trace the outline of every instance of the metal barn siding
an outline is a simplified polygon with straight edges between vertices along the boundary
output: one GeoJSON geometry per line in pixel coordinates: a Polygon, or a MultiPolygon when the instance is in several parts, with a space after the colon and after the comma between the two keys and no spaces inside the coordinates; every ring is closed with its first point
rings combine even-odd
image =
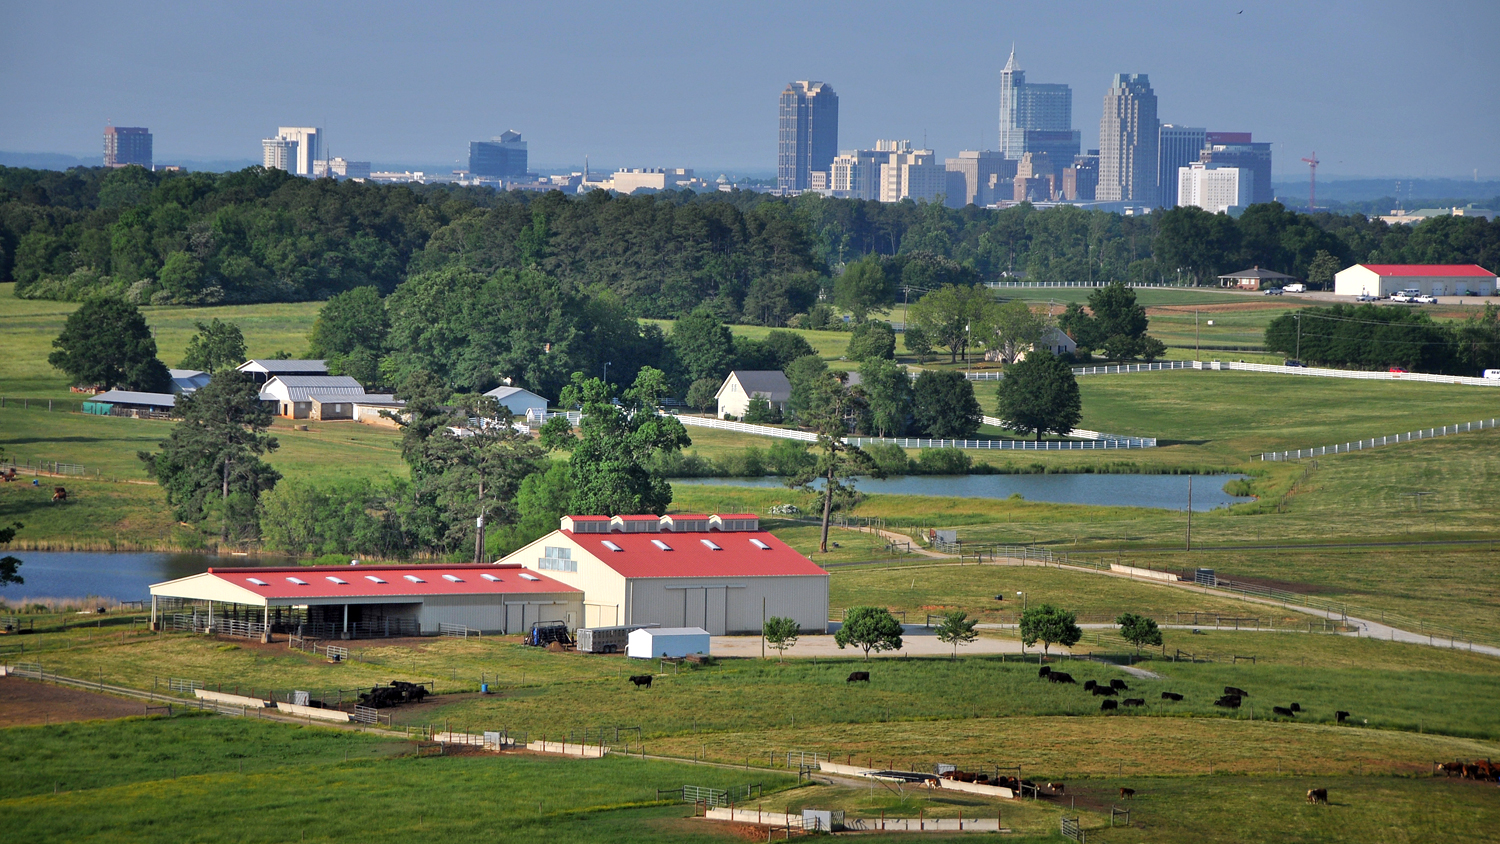
{"type": "Polygon", "coordinates": [[[505,596],[502,602],[489,595],[429,596],[424,600],[418,617],[424,633],[437,632],[441,624],[463,625],[487,633],[522,633],[535,621],[565,621],[572,627],[577,626],[582,616],[580,596],[576,593],[541,593],[522,596],[505,596]]]}
{"type": "Polygon", "coordinates": [[[804,632],[823,633],[827,630],[828,576],[775,576],[769,577],[678,579],[635,578],[628,581],[630,614],[627,623],[658,623],[665,627],[702,627],[714,635],[757,634],[762,630],[762,614],[794,618],[804,632]]]}

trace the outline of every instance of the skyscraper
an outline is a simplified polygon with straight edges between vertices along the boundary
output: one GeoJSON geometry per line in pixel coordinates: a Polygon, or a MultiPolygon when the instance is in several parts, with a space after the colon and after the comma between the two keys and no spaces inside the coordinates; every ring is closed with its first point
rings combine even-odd
{"type": "Polygon", "coordinates": [[[139,165],[149,169],[153,167],[153,139],[148,127],[121,127],[107,126],[104,132],[104,166],[114,168],[132,165],[139,165]]]}
{"type": "Polygon", "coordinates": [[[283,138],[277,137],[262,140],[263,154],[263,166],[267,169],[278,169],[290,172],[294,172],[298,155],[298,142],[283,138]]]}
{"type": "Polygon", "coordinates": [[[1247,172],[1250,184],[1250,203],[1255,204],[1271,202],[1274,198],[1271,182],[1271,144],[1251,142],[1251,133],[1221,133],[1208,133],[1207,144],[1199,156],[1201,163],[1239,168],[1247,172]]]}
{"type": "Polygon", "coordinates": [[[1019,160],[1026,152],[1047,153],[1052,160],[1069,160],[1080,151],[1080,135],[1071,126],[1071,88],[1065,84],[1026,82],[1024,71],[1018,67],[1013,48],[1001,75],[999,137],[999,150],[1006,158],[1019,160]]]}
{"type": "Polygon", "coordinates": [[[1123,201],[1150,206],[1157,204],[1157,181],[1159,126],[1157,118],[1157,100],[1146,74],[1116,74],[1105,97],[1100,129],[1100,164],[1096,198],[1101,201],[1123,201]]]}
{"type": "Polygon", "coordinates": [[[1208,133],[1204,128],[1187,127],[1174,124],[1162,124],[1159,132],[1158,173],[1158,200],[1161,207],[1172,208],[1178,204],[1178,170],[1198,161],[1205,144],[1208,133]]]}
{"type": "Polygon", "coordinates": [[[528,165],[527,143],[521,139],[520,133],[510,130],[485,142],[470,142],[469,171],[476,176],[506,179],[523,177],[527,171],[528,165]]]}
{"type": "Polygon", "coordinates": [[[828,171],[838,151],[838,97],[830,85],[815,81],[797,81],[789,84],[780,96],[779,109],[777,184],[782,190],[805,190],[810,187],[812,171],[828,171]]]}
{"type": "Polygon", "coordinates": [[[305,177],[317,177],[314,161],[323,158],[320,147],[321,129],[312,127],[279,127],[275,137],[263,140],[263,165],[268,168],[282,169],[305,177]]]}

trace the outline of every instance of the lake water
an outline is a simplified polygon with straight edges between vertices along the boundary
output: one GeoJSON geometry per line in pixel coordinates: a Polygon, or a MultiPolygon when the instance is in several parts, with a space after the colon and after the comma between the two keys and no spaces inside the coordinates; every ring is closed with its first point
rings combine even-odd
{"type": "Polygon", "coordinates": [[[0,586],[0,598],[14,606],[27,597],[81,598],[88,596],[108,597],[124,601],[149,600],[149,584],[201,573],[210,567],[285,565],[289,560],[275,557],[227,556],[187,553],[135,552],[68,552],[11,550],[4,553],[24,561],[18,572],[25,580],[25,584],[0,586]]]}
{"type": "MultiPolygon", "coordinates": [[[[862,478],[855,485],[862,492],[929,496],[1003,499],[1017,493],[1027,500],[1074,504],[1160,508],[1184,511],[1188,508],[1189,476],[1192,480],[1192,508],[1195,512],[1210,510],[1253,499],[1225,493],[1224,486],[1231,481],[1247,477],[1242,475],[1048,474],[1011,474],[1007,475],[905,476],[881,480],[862,478]]],[[[773,488],[785,488],[782,479],[775,477],[758,478],[716,478],[672,479],[672,485],[730,486],[773,488]]]]}

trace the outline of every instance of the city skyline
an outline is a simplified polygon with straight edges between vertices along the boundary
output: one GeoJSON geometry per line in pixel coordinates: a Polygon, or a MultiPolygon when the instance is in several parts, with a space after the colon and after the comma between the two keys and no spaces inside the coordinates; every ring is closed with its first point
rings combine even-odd
{"type": "Polygon", "coordinates": [[[1246,9],[1227,3],[1163,3],[1144,13],[1069,2],[1039,10],[955,2],[927,15],[847,14],[855,6],[834,3],[798,13],[807,31],[840,30],[839,39],[775,39],[793,4],[720,9],[681,3],[649,3],[650,14],[583,2],[558,8],[497,10],[478,4],[442,5],[414,24],[392,4],[299,6],[297,28],[278,27],[277,1],[251,11],[163,1],[155,18],[174,20],[173,28],[91,14],[92,3],[11,7],[0,41],[0,71],[13,83],[0,90],[0,150],[91,156],[105,122],[152,128],[156,159],[257,159],[269,127],[292,124],[325,128],[327,156],[463,166],[469,142],[513,127],[531,140],[533,168],[577,165],[585,158],[620,166],[693,166],[701,170],[774,171],[776,150],[770,95],[792,79],[822,79],[840,92],[840,147],[861,148],[881,137],[904,137],[942,154],[999,147],[996,124],[1000,74],[1013,41],[1030,78],[1072,88],[1073,122],[1087,148],[1109,78],[1121,68],[1149,75],[1160,101],[1160,121],[1195,126],[1245,128],[1273,142],[1276,177],[1302,173],[1301,157],[1319,149],[1321,176],[1493,176],[1500,171],[1500,110],[1480,107],[1466,86],[1443,84],[1449,77],[1491,78],[1500,63],[1482,33],[1500,30],[1500,9],[1475,1],[1422,10],[1396,3],[1305,6],[1275,2],[1246,9]],[[548,38],[517,38],[495,52],[490,26],[504,16],[509,31],[547,31],[548,38]],[[681,108],[652,108],[656,90],[672,90],[681,108]],[[423,34],[442,32],[443,49],[423,49],[423,34]],[[1056,38],[1058,21],[1068,21],[1068,39],[1056,38]],[[45,37],[67,23],[69,39],[45,37]],[[662,19],[674,22],[670,39],[660,33],[662,19]]]}

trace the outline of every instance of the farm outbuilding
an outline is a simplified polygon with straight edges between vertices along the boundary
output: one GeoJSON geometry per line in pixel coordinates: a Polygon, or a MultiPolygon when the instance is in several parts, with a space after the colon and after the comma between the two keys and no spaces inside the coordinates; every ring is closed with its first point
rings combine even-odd
{"type": "Polygon", "coordinates": [[[193,629],[239,625],[252,636],[281,631],[325,638],[362,638],[401,635],[430,635],[444,632],[445,626],[483,633],[521,633],[536,621],[561,621],[575,627],[582,615],[582,594],[578,589],[514,565],[373,565],[213,568],[203,573],[152,585],[152,624],[166,626],[164,613],[193,613],[193,629]]]}
{"type": "Polygon", "coordinates": [[[564,516],[560,529],[509,555],[506,559],[584,591],[583,626],[598,627],[657,623],[663,628],[699,627],[714,635],[759,633],[767,616],[792,617],[805,632],[826,633],[828,618],[828,573],[761,527],[756,515],[716,515],[674,514],[663,516],[564,516]]]}
{"type": "Polygon", "coordinates": [[[261,389],[260,400],[272,404],[277,415],[293,419],[352,419],[353,403],[364,398],[366,394],[361,383],[349,376],[276,375],[266,382],[261,389]]]}
{"type": "Polygon", "coordinates": [[[483,395],[493,398],[513,416],[527,416],[530,411],[545,412],[548,403],[545,397],[519,387],[509,386],[501,386],[487,392],[483,395]]]}
{"type": "Polygon", "coordinates": [[[82,403],[81,410],[85,414],[160,418],[170,415],[175,409],[176,395],[118,390],[110,390],[95,395],[82,403]]]}
{"type": "Polygon", "coordinates": [[[274,377],[283,375],[304,376],[327,375],[328,371],[325,359],[251,359],[236,367],[237,371],[248,373],[258,384],[264,384],[274,377]]]}
{"type": "Polygon", "coordinates": [[[1356,264],[1335,274],[1335,294],[1340,295],[1367,295],[1386,297],[1398,292],[1411,289],[1434,296],[1455,295],[1476,295],[1491,296],[1497,294],[1497,275],[1478,265],[1406,265],[1356,264]]]}
{"type": "Polygon", "coordinates": [[[627,655],[632,658],[680,658],[696,654],[706,655],[710,653],[710,633],[698,627],[683,628],[642,628],[632,631],[628,637],[627,655]]]}

